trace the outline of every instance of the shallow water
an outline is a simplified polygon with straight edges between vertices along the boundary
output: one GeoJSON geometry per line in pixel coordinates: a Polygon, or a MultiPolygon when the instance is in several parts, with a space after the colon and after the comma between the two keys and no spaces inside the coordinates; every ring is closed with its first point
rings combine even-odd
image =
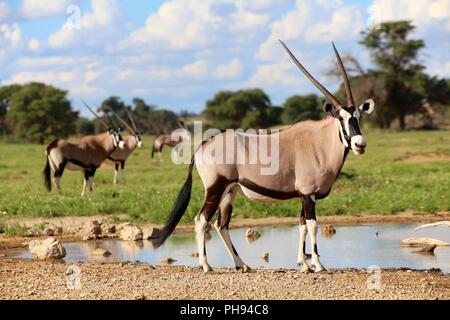
{"type": "MultiPolygon", "coordinates": [[[[377,266],[382,268],[393,267],[401,267],[419,269],[439,268],[446,273],[450,273],[450,247],[436,247],[434,255],[427,255],[412,253],[412,249],[402,248],[400,244],[401,240],[411,237],[428,237],[450,242],[450,229],[445,226],[420,230],[416,232],[413,229],[420,224],[373,224],[369,225],[343,226],[335,227],[337,233],[330,237],[325,237],[318,231],[318,248],[322,263],[328,268],[367,268],[371,266],[377,266]]],[[[190,254],[196,251],[196,246],[193,233],[188,234],[176,234],[170,237],[163,246],[154,251],[149,241],[132,242],[117,240],[104,240],[64,243],[67,253],[65,261],[70,262],[86,261],[98,262],[138,261],[156,265],[160,263],[160,259],[169,257],[178,260],[172,265],[198,266],[197,259],[190,254]],[[91,256],[92,251],[98,247],[105,248],[113,254],[107,258],[91,256]]],[[[254,228],[263,235],[256,241],[249,243],[245,237],[245,229],[230,230],[230,234],[234,244],[242,259],[252,267],[267,268],[299,268],[296,264],[299,234],[298,227],[292,226],[284,227],[268,227],[254,228]],[[261,259],[262,253],[269,253],[269,263],[261,259]]],[[[211,230],[211,239],[207,241],[206,248],[209,262],[212,267],[235,267],[216,231],[211,230]]],[[[33,258],[27,249],[17,253],[17,258],[33,258]]],[[[308,236],[306,250],[310,253],[308,236]]]]}

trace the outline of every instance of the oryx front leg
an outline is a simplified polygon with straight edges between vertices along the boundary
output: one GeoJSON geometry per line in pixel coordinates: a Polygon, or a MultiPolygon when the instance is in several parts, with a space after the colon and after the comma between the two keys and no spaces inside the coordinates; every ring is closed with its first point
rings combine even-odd
{"type": "Polygon", "coordinates": [[[117,162],[115,162],[115,168],[114,175],[113,184],[117,184],[118,182],[118,177],[119,163],[117,162]]]}
{"type": "Polygon", "coordinates": [[[312,264],[315,268],[315,272],[327,271],[322,265],[319,258],[317,246],[317,226],[315,210],[315,195],[309,195],[307,196],[303,196],[302,199],[305,212],[306,224],[307,230],[310,236],[312,255],[312,264]]]}
{"type": "Polygon", "coordinates": [[[307,227],[305,217],[305,212],[303,208],[302,207],[301,214],[299,228],[299,235],[300,233],[299,241],[299,245],[298,260],[297,258],[298,265],[302,265],[301,273],[308,273],[312,271],[307,263],[307,257],[305,252],[306,238],[307,232],[307,227]]]}
{"type": "Polygon", "coordinates": [[[85,175],[83,181],[83,185],[82,189],[81,196],[84,196],[86,192],[87,183],[89,178],[85,173],[85,175]]]}

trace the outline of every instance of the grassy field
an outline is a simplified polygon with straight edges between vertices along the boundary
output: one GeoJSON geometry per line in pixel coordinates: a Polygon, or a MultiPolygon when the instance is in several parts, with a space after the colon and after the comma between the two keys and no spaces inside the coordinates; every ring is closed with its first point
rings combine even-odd
{"type": "MultiPolygon", "coordinates": [[[[174,165],[170,160],[169,149],[164,150],[163,163],[152,162],[150,155],[151,137],[145,137],[144,148],[136,151],[129,159],[126,170],[127,184],[112,185],[113,167],[111,163],[106,163],[98,170],[95,178],[96,186],[94,193],[81,197],[82,176],[81,172],[65,171],[62,181],[63,194],[47,193],[43,187],[42,172],[45,163],[44,146],[23,144],[0,144],[0,218],[79,216],[104,214],[109,215],[115,220],[127,220],[160,223],[165,221],[180,188],[186,177],[187,165],[174,165]]],[[[410,210],[419,213],[428,213],[441,210],[450,211],[450,131],[422,132],[388,132],[372,131],[365,135],[369,146],[365,155],[357,157],[350,153],[341,175],[328,198],[318,202],[317,211],[319,215],[390,214],[410,210]],[[420,158],[415,161],[403,161],[409,157],[437,152],[444,158],[438,162],[420,158]]],[[[240,196],[236,200],[234,215],[241,217],[297,216],[299,211],[299,199],[271,204],[266,204],[249,201],[240,196]]],[[[194,178],[194,183],[191,203],[182,221],[184,223],[191,223],[194,216],[201,207],[204,193],[198,174],[194,178]]]]}

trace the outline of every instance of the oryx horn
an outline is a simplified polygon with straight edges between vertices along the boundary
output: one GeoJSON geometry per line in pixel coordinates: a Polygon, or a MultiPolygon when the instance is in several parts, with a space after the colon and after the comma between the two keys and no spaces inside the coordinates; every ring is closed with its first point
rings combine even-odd
{"type": "Polygon", "coordinates": [[[108,130],[112,128],[111,126],[107,124],[107,122],[100,118],[96,112],[92,109],[87,104],[83,99],[82,101],[83,103],[90,111],[108,130]]]}
{"type": "Polygon", "coordinates": [[[332,42],[333,49],[335,54],[338,61],[338,64],[342,73],[343,77],[345,90],[347,99],[347,107],[349,107],[354,106],[354,102],[351,90],[349,81],[348,76],[342,61],[338,52],[334,44],[334,42],[332,42]]]}
{"type": "Polygon", "coordinates": [[[291,58],[297,66],[314,85],[322,92],[330,103],[332,103],[335,108],[339,109],[341,108],[341,104],[327,89],[314,78],[298,60],[283,42],[283,41],[279,40],[282,45],[291,58]]]}
{"type": "Polygon", "coordinates": [[[135,130],[132,130],[134,129],[116,113],[114,111],[113,113],[116,117],[127,129],[128,130],[131,132],[129,133],[136,134],[135,130]]]}
{"type": "Polygon", "coordinates": [[[126,110],[127,114],[133,126],[133,129],[134,127],[136,134],[138,131],[138,130],[133,117],[131,113],[127,108],[126,110]]]}

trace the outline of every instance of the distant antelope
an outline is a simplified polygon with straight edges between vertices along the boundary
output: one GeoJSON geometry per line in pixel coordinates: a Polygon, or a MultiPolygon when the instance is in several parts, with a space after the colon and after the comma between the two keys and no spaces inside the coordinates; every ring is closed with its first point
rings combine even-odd
{"type": "Polygon", "coordinates": [[[231,241],[228,230],[232,212],[232,204],[238,191],[251,199],[262,201],[273,201],[300,198],[302,205],[299,228],[300,234],[298,260],[302,272],[311,272],[306,260],[305,248],[306,234],[310,234],[312,253],[312,264],[317,272],[325,270],[319,259],[316,237],[317,233],[315,206],[316,200],[325,198],[329,193],[339,174],[350,149],[357,155],[365,153],[366,144],[359,127],[361,112],[372,113],[375,102],[371,99],[366,100],[357,108],[354,103],[348,79],[343,64],[333,43],[333,49],[343,76],[348,105],[344,106],[303,67],[285,45],[281,42],[286,51],[297,66],[305,75],[325,96],[324,110],[329,116],[320,121],[306,121],[297,123],[278,133],[279,161],[278,171],[272,175],[261,175],[261,161],[255,164],[215,164],[212,154],[223,151],[228,159],[227,153],[231,152],[231,158],[244,154],[247,161],[250,150],[236,142],[231,150],[223,149],[224,141],[252,141],[260,146],[260,142],[272,135],[252,135],[235,132],[224,132],[207,141],[195,152],[188,170],[188,177],[179,194],[166,224],[152,240],[155,247],[159,247],[174,230],[189,204],[192,186],[192,171],[195,163],[205,189],[205,200],[202,208],[195,218],[195,227],[200,265],[206,273],[211,270],[207,261],[205,245],[205,229],[218,208],[219,214],[215,226],[237,268],[246,271],[250,269],[241,259],[231,241]]]}
{"type": "Polygon", "coordinates": [[[164,145],[168,146],[172,148],[174,147],[176,148],[181,142],[189,140],[191,135],[189,131],[185,127],[180,125],[183,130],[177,130],[176,134],[162,134],[157,136],[154,141],[152,149],[151,157],[154,158],[155,154],[161,157],[162,150],[164,145]]]}
{"type": "Polygon", "coordinates": [[[95,135],[86,136],[74,142],[70,142],[65,140],[56,139],[48,145],[45,153],[47,160],[45,168],[43,172],[45,187],[51,192],[51,178],[50,180],[51,169],[54,173],[54,182],[58,191],[61,192],[60,180],[65,168],[72,170],[80,170],[84,172],[84,178],[81,196],[85,196],[86,186],[89,181],[89,186],[91,193],[93,190],[93,178],[97,169],[101,164],[116,148],[123,149],[125,144],[118,130],[113,128],[112,121],[108,124],[100,118],[90,107],[86,105],[89,109],[101,122],[107,128],[107,132],[95,135]]]}
{"type": "Polygon", "coordinates": [[[115,171],[113,183],[115,184],[118,183],[118,178],[119,164],[121,171],[121,177],[124,181],[124,171],[125,163],[127,159],[130,155],[137,147],[141,148],[143,145],[140,135],[131,113],[127,109],[128,116],[131,122],[133,127],[132,127],[116,114],[115,114],[122,124],[127,128],[131,135],[124,138],[125,145],[123,149],[116,149],[109,155],[108,159],[115,162],[115,171]]]}

